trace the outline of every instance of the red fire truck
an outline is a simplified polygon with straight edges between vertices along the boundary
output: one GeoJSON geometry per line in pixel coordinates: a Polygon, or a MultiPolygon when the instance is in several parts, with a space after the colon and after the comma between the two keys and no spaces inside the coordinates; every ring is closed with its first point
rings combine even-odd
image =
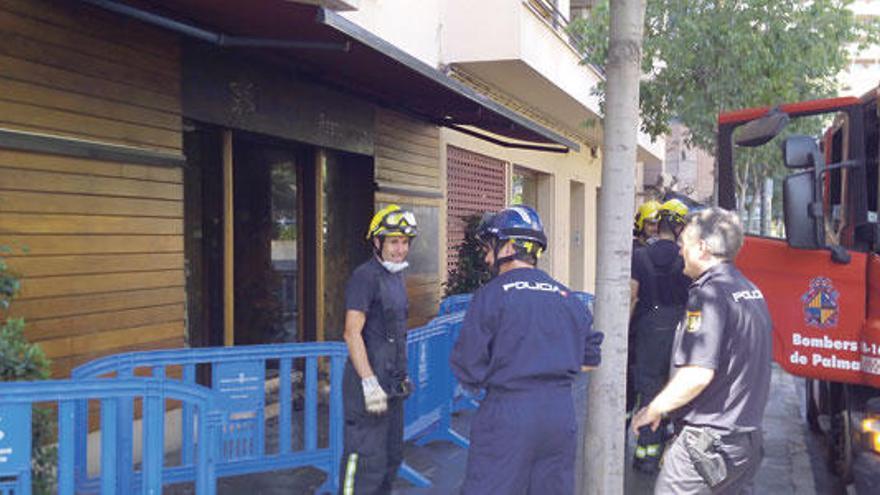
{"type": "Polygon", "coordinates": [[[878,144],[880,129],[876,90],[861,98],[844,97],[723,113],[718,120],[718,204],[724,208],[735,209],[734,163],[740,148],[767,145],[791,120],[824,114],[835,123],[819,138],[794,134],[781,141],[782,159],[788,171],[783,183],[784,240],[749,236],[736,263],[762,289],[774,320],[774,360],[789,373],[806,378],[806,415],[810,428],[827,436],[829,467],[847,483],[855,480],[858,493],[876,493],[880,484],[880,232],[878,194],[880,183],[878,144]]]}

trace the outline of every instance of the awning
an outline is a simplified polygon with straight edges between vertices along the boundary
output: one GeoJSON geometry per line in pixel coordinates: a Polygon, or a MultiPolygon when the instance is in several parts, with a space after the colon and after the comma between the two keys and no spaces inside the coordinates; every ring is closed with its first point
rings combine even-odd
{"type": "Polygon", "coordinates": [[[551,151],[579,150],[578,144],[509,109],[403,51],[327,8],[281,0],[250,0],[244,8],[238,0],[169,0],[141,1],[81,0],[88,3],[211,42],[248,51],[254,55],[285,66],[315,81],[358,96],[382,106],[403,112],[423,120],[462,131],[504,146],[551,151]],[[278,48],[287,42],[291,46],[278,48]]]}

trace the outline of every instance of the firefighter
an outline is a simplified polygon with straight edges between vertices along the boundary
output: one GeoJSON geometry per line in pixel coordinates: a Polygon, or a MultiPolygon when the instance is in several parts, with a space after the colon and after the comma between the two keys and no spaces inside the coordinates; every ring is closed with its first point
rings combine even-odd
{"type": "MultiPolygon", "coordinates": [[[[661,205],[657,200],[649,200],[639,206],[635,215],[633,233],[632,260],[636,260],[636,252],[653,242],[657,233],[657,225],[659,209],[661,205]]],[[[633,380],[634,372],[635,356],[634,330],[631,319],[628,329],[628,347],[626,393],[626,421],[628,426],[632,414],[637,407],[637,396],[633,380]]],[[[632,316],[633,301],[630,308],[632,316]]]]}
{"type": "MultiPolygon", "coordinates": [[[[677,240],[684,226],[688,209],[680,200],[672,199],[662,204],[658,210],[658,236],[655,242],[636,251],[633,256],[631,288],[632,292],[631,321],[634,345],[633,383],[637,404],[648,404],[668,380],[669,364],[675,330],[684,313],[690,280],[683,272],[684,264],[677,245],[677,240]]],[[[660,456],[663,450],[665,427],[653,431],[645,427],[639,432],[633,463],[635,469],[652,474],[658,472],[660,456]]]]}
{"type": "Polygon", "coordinates": [[[657,236],[657,223],[659,219],[659,211],[661,203],[655,200],[649,200],[639,206],[635,215],[633,233],[633,250],[647,245],[657,236]]]}
{"type": "Polygon", "coordinates": [[[344,372],[343,390],[344,402],[344,451],[341,468],[341,485],[343,494],[369,495],[390,493],[392,484],[403,457],[403,402],[411,387],[407,378],[406,331],[408,300],[402,271],[408,266],[406,259],[412,242],[418,233],[414,214],[393,204],[381,209],[372,219],[366,237],[373,249],[373,256],[355,269],[347,284],[345,298],[346,310],[344,336],[349,352],[344,372]]]}
{"type": "Polygon", "coordinates": [[[567,288],[536,267],[538,258],[548,245],[539,216],[531,207],[519,205],[505,209],[485,219],[478,229],[478,238],[483,245],[486,263],[492,268],[494,279],[475,292],[450,359],[453,374],[469,390],[486,389],[486,395],[473,419],[465,478],[461,492],[466,495],[540,493],[570,495],[574,489],[574,463],[576,452],[576,425],[571,385],[578,372],[599,365],[602,334],[593,330],[589,313],[567,288]]]}
{"type": "Polygon", "coordinates": [[[654,489],[654,494],[752,493],[754,477],[763,459],[762,421],[770,390],[772,346],[772,322],[762,292],[738,270],[733,262],[743,243],[742,225],[734,213],[718,208],[709,208],[691,216],[680,238],[681,251],[686,274],[695,279],[689,289],[686,314],[676,332],[672,360],[676,372],[662,391],[634,417],[632,427],[634,431],[647,426],[656,431],[664,415],[672,418],[677,435],[664,456],[664,461],[654,489]]]}

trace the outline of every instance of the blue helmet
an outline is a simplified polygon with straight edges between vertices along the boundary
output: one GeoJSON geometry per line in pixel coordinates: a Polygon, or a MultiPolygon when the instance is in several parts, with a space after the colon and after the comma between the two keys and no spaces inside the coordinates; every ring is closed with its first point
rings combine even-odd
{"type": "Polygon", "coordinates": [[[547,240],[540,217],[534,209],[525,205],[516,205],[504,209],[496,213],[484,217],[477,231],[477,238],[482,242],[488,244],[493,238],[504,241],[513,240],[516,244],[528,249],[530,243],[535,243],[540,248],[534,251],[538,254],[547,248],[547,240]]]}

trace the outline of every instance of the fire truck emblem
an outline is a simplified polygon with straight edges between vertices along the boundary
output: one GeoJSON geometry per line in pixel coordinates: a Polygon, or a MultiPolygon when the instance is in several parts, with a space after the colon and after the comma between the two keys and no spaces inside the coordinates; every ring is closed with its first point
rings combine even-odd
{"type": "Polygon", "coordinates": [[[831,280],[825,277],[816,277],[810,281],[810,285],[809,290],[801,297],[804,307],[804,315],[806,324],[820,328],[828,328],[836,326],[838,322],[838,301],[839,293],[832,285],[831,280]]]}

